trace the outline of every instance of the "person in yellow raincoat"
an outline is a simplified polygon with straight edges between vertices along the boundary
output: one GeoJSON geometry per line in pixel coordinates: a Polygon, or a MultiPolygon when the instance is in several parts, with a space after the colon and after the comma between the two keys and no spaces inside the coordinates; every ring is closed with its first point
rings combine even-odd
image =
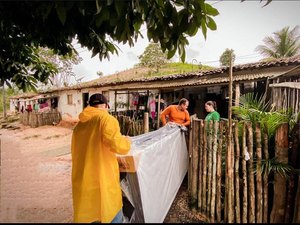
{"type": "Polygon", "coordinates": [[[119,165],[115,153],[120,154],[127,154],[131,147],[131,141],[129,137],[123,136],[120,132],[120,127],[117,119],[108,113],[109,106],[107,100],[103,94],[93,94],[89,100],[89,105],[80,114],[78,123],[73,130],[71,147],[72,161],[72,189],[74,218],[74,222],[83,223],[97,222],[106,223],[118,223],[122,222],[123,214],[122,209],[123,205],[122,200],[122,193],[120,183],[119,165]]]}

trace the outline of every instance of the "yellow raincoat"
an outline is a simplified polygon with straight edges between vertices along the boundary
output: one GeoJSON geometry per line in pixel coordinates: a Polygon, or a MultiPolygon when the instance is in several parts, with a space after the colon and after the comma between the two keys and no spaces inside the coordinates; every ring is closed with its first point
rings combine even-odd
{"type": "Polygon", "coordinates": [[[130,149],[130,141],[126,137],[121,135],[118,121],[105,110],[89,106],[88,105],[79,116],[80,120],[74,129],[72,137],[72,144],[71,148],[72,158],[72,188],[74,216],[74,222],[89,222],[100,221],[103,223],[110,223],[122,207],[122,194],[120,186],[120,180],[119,167],[115,153],[122,154],[127,154],[130,149]]]}

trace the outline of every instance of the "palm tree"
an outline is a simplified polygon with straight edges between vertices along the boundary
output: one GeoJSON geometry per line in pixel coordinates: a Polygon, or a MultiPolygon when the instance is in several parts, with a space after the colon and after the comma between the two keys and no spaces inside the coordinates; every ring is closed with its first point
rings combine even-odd
{"type": "Polygon", "coordinates": [[[297,25],[291,30],[289,30],[289,26],[285,27],[281,30],[273,33],[274,35],[273,37],[269,36],[265,37],[263,41],[265,45],[260,45],[256,47],[255,51],[256,51],[265,56],[269,58],[282,58],[294,56],[300,53],[300,43],[299,26],[297,25]]]}

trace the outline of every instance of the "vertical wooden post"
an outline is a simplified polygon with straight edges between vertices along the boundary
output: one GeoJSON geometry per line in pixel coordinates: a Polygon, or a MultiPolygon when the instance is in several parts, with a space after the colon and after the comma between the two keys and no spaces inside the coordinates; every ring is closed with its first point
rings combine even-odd
{"type": "Polygon", "coordinates": [[[234,167],[235,171],[235,177],[234,175],[235,181],[235,213],[236,223],[240,223],[241,222],[240,213],[240,191],[239,186],[240,188],[240,184],[239,180],[240,180],[239,174],[240,170],[239,172],[240,153],[239,138],[238,121],[236,121],[235,124],[234,136],[235,146],[235,163],[234,167]]]}
{"type": "Polygon", "coordinates": [[[159,129],[160,125],[160,106],[161,96],[161,92],[159,89],[158,102],[157,117],[157,129],[159,129]]]}
{"type": "Polygon", "coordinates": [[[144,112],[143,121],[143,126],[144,130],[143,131],[144,133],[148,133],[149,131],[149,113],[148,112],[144,112]]]}
{"type": "Polygon", "coordinates": [[[242,223],[247,223],[248,221],[248,200],[247,196],[248,192],[247,171],[246,158],[245,159],[247,151],[246,142],[246,133],[247,135],[246,129],[246,125],[244,121],[243,125],[242,138],[242,165],[243,183],[243,195],[242,214],[242,223]]]}
{"type": "Polygon", "coordinates": [[[203,176],[202,193],[202,212],[206,213],[207,197],[207,125],[208,125],[207,121],[204,121],[204,125],[203,142],[203,176]]]}
{"type": "Polygon", "coordinates": [[[217,162],[216,181],[216,213],[217,221],[215,222],[220,223],[221,221],[221,215],[222,207],[221,194],[222,176],[222,156],[223,138],[223,129],[224,121],[221,121],[219,125],[220,135],[218,143],[217,158],[217,162]]]}
{"type": "MultiPolygon", "coordinates": [[[[275,172],[274,175],[274,185],[273,206],[270,218],[270,223],[283,223],[284,221],[284,217],[286,201],[286,178],[277,172],[275,172]]],[[[284,124],[283,124],[277,129],[275,139],[275,156],[280,163],[287,164],[288,162],[288,151],[289,147],[288,132],[288,124],[286,123],[284,124]]]]}
{"type": "Polygon", "coordinates": [[[198,135],[199,141],[199,162],[198,169],[199,167],[198,180],[198,207],[201,211],[202,203],[202,186],[204,178],[202,175],[203,173],[203,155],[205,151],[204,152],[203,145],[203,137],[204,133],[203,120],[199,120],[199,137],[198,135]]]}
{"type": "Polygon", "coordinates": [[[255,192],[254,183],[253,164],[253,131],[252,124],[250,121],[248,124],[247,122],[247,127],[248,133],[247,137],[248,141],[247,140],[248,146],[248,150],[250,157],[248,165],[248,169],[249,185],[249,193],[248,191],[249,197],[249,223],[255,223],[255,192]]]}
{"type": "Polygon", "coordinates": [[[228,191],[227,199],[228,205],[227,209],[228,211],[228,222],[233,224],[234,220],[234,213],[233,208],[234,210],[233,193],[233,173],[232,152],[232,97],[233,93],[232,92],[233,78],[233,74],[232,55],[230,56],[229,77],[229,83],[228,85],[229,89],[229,93],[228,114],[228,135],[227,156],[227,164],[226,168],[228,183],[228,189],[225,191],[228,191]]]}
{"type": "Polygon", "coordinates": [[[3,82],[3,87],[2,85],[3,89],[3,116],[5,120],[7,116],[6,104],[6,100],[5,93],[6,95],[5,90],[5,82],[3,82]]]}
{"type": "Polygon", "coordinates": [[[191,201],[192,207],[196,207],[197,199],[197,193],[198,175],[198,166],[199,160],[198,162],[199,152],[199,137],[198,139],[199,131],[199,122],[195,120],[193,120],[193,132],[192,137],[193,135],[192,142],[193,147],[192,149],[193,153],[192,151],[192,177],[191,182],[192,180],[191,187],[191,201]]]}
{"type": "Polygon", "coordinates": [[[235,104],[233,105],[238,106],[239,106],[240,92],[240,87],[239,83],[236,83],[235,86],[235,104]]]}
{"type": "MultiPolygon", "coordinates": [[[[269,175],[267,171],[264,171],[263,174],[263,223],[268,223],[269,219],[269,212],[268,207],[269,209],[268,198],[269,200],[268,194],[269,196],[268,188],[269,178],[268,180],[269,175]]],[[[268,147],[269,143],[268,138],[268,134],[265,132],[263,132],[263,150],[264,160],[268,160],[269,158],[269,152],[268,147]]]]}
{"type": "Polygon", "coordinates": [[[115,91],[115,99],[114,103],[115,107],[115,114],[117,111],[117,91],[115,91]]]}
{"type": "Polygon", "coordinates": [[[261,133],[261,129],[260,124],[257,123],[256,126],[255,135],[256,133],[256,149],[257,165],[256,182],[257,186],[256,188],[257,192],[256,193],[257,199],[256,203],[257,207],[256,214],[256,222],[258,223],[262,223],[262,219],[263,213],[262,211],[263,209],[262,187],[262,170],[261,166],[262,154],[261,133]]]}
{"type": "Polygon", "coordinates": [[[212,158],[212,181],[211,190],[212,188],[211,194],[210,213],[210,217],[212,220],[213,221],[215,220],[216,204],[216,176],[217,164],[217,160],[218,138],[220,138],[219,126],[219,122],[217,121],[215,121],[213,129],[213,135],[212,158]]]}

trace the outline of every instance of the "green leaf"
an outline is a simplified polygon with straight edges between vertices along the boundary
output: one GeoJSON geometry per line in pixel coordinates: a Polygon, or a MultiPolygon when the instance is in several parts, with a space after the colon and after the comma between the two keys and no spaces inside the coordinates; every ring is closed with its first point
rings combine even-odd
{"type": "Polygon", "coordinates": [[[169,50],[167,54],[167,58],[169,59],[173,57],[175,55],[177,48],[172,49],[174,50],[169,50]]]}
{"type": "Polygon", "coordinates": [[[205,4],[206,14],[210,15],[215,16],[219,15],[219,13],[217,9],[212,7],[212,6],[206,3],[205,4]]]}
{"type": "Polygon", "coordinates": [[[190,23],[188,27],[188,29],[186,33],[191,36],[197,35],[196,34],[198,30],[198,27],[193,23],[190,23]]]}
{"type": "Polygon", "coordinates": [[[206,37],[207,31],[207,29],[205,19],[203,16],[201,19],[201,24],[202,32],[204,36],[205,40],[207,36],[206,37]]]}
{"type": "Polygon", "coordinates": [[[59,2],[57,2],[56,5],[56,11],[59,19],[64,26],[66,19],[66,10],[64,6],[63,7],[63,3],[59,2]]]}
{"type": "Polygon", "coordinates": [[[182,52],[181,57],[180,57],[182,62],[185,62],[186,54],[185,49],[183,49],[182,52]]]}
{"type": "Polygon", "coordinates": [[[215,22],[211,17],[207,16],[208,21],[207,26],[208,27],[212,30],[216,30],[217,28],[217,26],[215,22]]]}

